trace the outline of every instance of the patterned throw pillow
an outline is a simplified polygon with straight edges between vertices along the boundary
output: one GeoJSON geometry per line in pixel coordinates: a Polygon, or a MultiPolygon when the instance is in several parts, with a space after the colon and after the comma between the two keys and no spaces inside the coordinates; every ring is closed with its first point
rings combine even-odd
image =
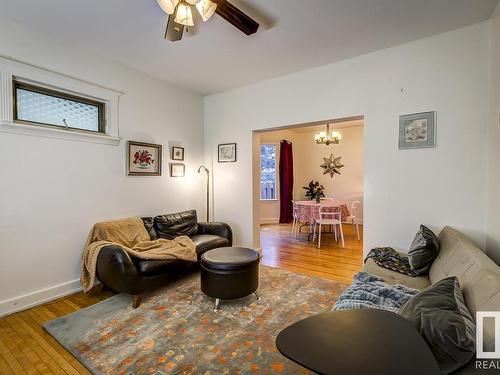
{"type": "Polygon", "coordinates": [[[408,258],[411,268],[419,275],[428,273],[430,266],[439,253],[439,241],[436,235],[430,229],[423,225],[422,224],[412,243],[408,253],[408,258]]]}

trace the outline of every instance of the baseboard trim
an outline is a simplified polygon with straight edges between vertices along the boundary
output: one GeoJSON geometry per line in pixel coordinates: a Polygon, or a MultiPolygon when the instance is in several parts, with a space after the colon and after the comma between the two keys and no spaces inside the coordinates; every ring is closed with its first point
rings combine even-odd
{"type": "Polygon", "coordinates": [[[0,301],[0,317],[14,313],[38,305],[81,291],[82,289],[79,278],[77,279],[34,292],[9,299],[0,301]]]}
{"type": "Polygon", "coordinates": [[[279,218],[261,218],[260,220],[260,224],[278,224],[279,222],[279,218]]]}

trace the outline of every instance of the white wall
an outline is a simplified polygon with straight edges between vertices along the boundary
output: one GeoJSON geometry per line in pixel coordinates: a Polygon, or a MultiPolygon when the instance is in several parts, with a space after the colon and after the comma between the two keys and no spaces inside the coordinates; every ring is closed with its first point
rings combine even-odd
{"type": "Polygon", "coordinates": [[[296,140],[295,144],[295,148],[297,156],[295,159],[297,172],[295,181],[294,196],[295,199],[304,199],[305,195],[305,190],[301,188],[308,185],[311,180],[318,181],[325,187],[325,196],[330,197],[339,198],[350,195],[363,193],[363,163],[364,155],[363,151],[364,139],[363,125],[362,126],[348,127],[338,129],[342,136],[341,142],[337,145],[317,145],[314,140],[315,130],[302,133],[296,140]],[[329,174],[323,175],[323,169],[319,167],[323,162],[323,158],[329,158],[332,153],[336,157],[341,157],[341,163],[346,165],[340,169],[341,175],[336,174],[332,179],[329,174]]]}
{"type": "Polygon", "coordinates": [[[213,162],[215,219],[229,221],[235,232],[236,243],[250,245],[259,238],[252,230],[254,219],[252,209],[252,177],[250,173],[252,162],[252,130],[338,118],[365,115],[365,173],[364,186],[365,250],[377,245],[384,245],[407,249],[420,223],[424,223],[438,231],[445,225],[451,225],[467,233],[483,247],[485,243],[485,226],[486,132],[488,93],[489,23],[485,22],[440,35],[344,61],[214,95],[205,98],[205,144],[213,162]],[[437,111],[437,148],[398,151],[398,115],[432,110],[437,111]],[[217,143],[237,139],[239,162],[231,164],[218,164],[215,160],[217,143]]]}
{"type": "Polygon", "coordinates": [[[201,97],[146,76],[94,55],[88,51],[81,51],[6,19],[0,19],[0,54],[11,56],[63,73],[123,91],[120,104],[120,146],[115,146],[0,133],[0,165],[1,177],[0,212],[0,313],[73,290],[79,286],[80,254],[91,226],[98,221],[142,215],[152,215],[180,210],[197,208],[203,217],[203,182],[197,179],[196,169],[203,159],[203,102],[201,97]],[[159,177],[126,177],[126,139],[163,144],[163,175],[159,177]],[[169,178],[169,144],[185,146],[187,178],[169,178]]]}
{"type": "Polygon", "coordinates": [[[500,69],[500,5],[499,3],[491,21],[491,57],[490,61],[491,83],[491,107],[488,134],[488,177],[487,192],[488,196],[487,207],[487,253],[500,265],[500,69]]]}

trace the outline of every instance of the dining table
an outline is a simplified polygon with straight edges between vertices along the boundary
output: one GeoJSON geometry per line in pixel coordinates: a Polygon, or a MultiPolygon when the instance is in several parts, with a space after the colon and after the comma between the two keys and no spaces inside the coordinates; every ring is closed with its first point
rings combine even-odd
{"type": "Polygon", "coordinates": [[[312,227],[316,220],[320,218],[320,207],[326,206],[325,211],[333,211],[340,206],[341,212],[342,221],[344,222],[349,215],[349,211],[346,202],[338,200],[332,199],[326,199],[319,202],[319,203],[315,200],[310,200],[294,201],[293,203],[294,211],[297,217],[297,222],[302,223],[301,227],[302,226],[308,224],[310,228],[310,230],[308,238],[310,238],[312,234],[312,227]]]}

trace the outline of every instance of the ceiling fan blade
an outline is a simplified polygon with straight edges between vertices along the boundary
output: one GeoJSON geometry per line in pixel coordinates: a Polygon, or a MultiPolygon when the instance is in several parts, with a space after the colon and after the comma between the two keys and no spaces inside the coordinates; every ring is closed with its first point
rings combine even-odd
{"type": "Polygon", "coordinates": [[[164,38],[168,40],[173,42],[178,41],[182,39],[182,37],[184,29],[184,25],[179,24],[174,21],[174,19],[173,15],[169,15],[166,29],[164,38]]]}
{"type": "Polygon", "coordinates": [[[247,35],[253,34],[257,31],[259,27],[258,23],[226,0],[212,0],[217,4],[216,13],[237,28],[247,35]]]}

